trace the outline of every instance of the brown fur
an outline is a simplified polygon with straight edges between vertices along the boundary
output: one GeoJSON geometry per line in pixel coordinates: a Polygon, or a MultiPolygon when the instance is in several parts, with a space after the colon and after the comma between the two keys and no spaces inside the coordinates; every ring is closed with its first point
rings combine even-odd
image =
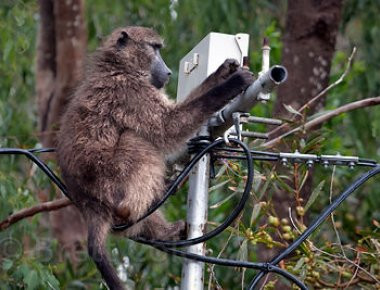
{"type": "MultiPolygon", "coordinates": [[[[163,90],[156,89],[150,82],[153,51],[150,47],[162,43],[161,38],[151,29],[140,27],[128,27],[115,30],[96,51],[92,57],[83,82],[78,88],[62,120],[57,149],[59,162],[70,196],[84,215],[89,225],[89,253],[96,263],[110,289],[124,289],[108,259],[104,249],[106,235],[114,223],[135,221],[145,213],[155,200],[159,200],[163,193],[165,165],[165,157],[178,148],[216,111],[222,108],[225,104],[249,85],[254,80],[250,73],[239,68],[235,61],[228,60],[183,102],[176,104],[167,98],[163,90]],[[122,50],[116,45],[123,31],[128,34],[128,42],[122,50]]],[[[157,212],[126,231],[128,235],[162,239],[178,238],[184,227],[183,221],[173,224],[167,223],[161,213],[157,212]]]]}

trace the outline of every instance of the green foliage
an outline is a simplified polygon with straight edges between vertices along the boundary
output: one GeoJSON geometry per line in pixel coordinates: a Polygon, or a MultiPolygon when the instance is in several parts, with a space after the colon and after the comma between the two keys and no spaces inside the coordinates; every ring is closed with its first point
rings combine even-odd
{"type": "MultiPolygon", "coordinates": [[[[175,96],[179,60],[210,31],[230,33],[245,32],[251,35],[250,63],[254,72],[259,72],[261,57],[260,50],[262,38],[268,36],[271,46],[272,63],[280,63],[282,46],[281,39],[286,6],[284,1],[201,1],[149,0],[115,1],[92,0],[86,3],[86,15],[89,37],[89,50],[93,51],[101,39],[116,27],[130,24],[155,27],[166,40],[163,56],[174,73],[167,92],[175,96]]],[[[307,168],[302,166],[289,168],[289,172],[276,175],[277,165],[257,163],[255,167],[255,180],[252,195],[240,220],[218,237],[207,243],[208,252],[233,259],[257,261],[257,252],[266,249],[281,249],[306,229],[305,212],[314,216],[329,202],[329,186],[333,185],[333,193],[339,192],[358,174],[338,167],[329,179],[331,172],[321,168],[314,171],[315,188],[309,200],[303,200],[298,194],[305,184],[307,168]],[[279,218],[273,207],[272,195],[280,190],[292,196],[296,204],[292,220],[279,218]]],[[[327,222],[311,239],[315,244],[307,242],[282,266],[314,286],[323,281],[331,286],[339,279],[342,284],[350,281],[354,275],[359,278],[359,287],[370,287],[364,282],[380,276],[378,261],[380,224],[379,193],[374,180],[336,211],[334,225],[339,231],[343,245],[344,255],[331,224],[327,222]],[[352,263],[358,256],[363,269],[368,270],[371,276],[362,271],[355,275],[356,267],[352,263]]],[[[37,143],[34,91],[34,63],[38,17],[36,1],[6,0],[0,2],[0,147],[35,147],[37,143]]],[[[88,259],[86,252],[79,253],[76,263],[70,261],[54,239],[43,214],[19,223],[0,233],[0,289],[105,289],[95,265],[88,259]]],[[[350,73],[342,84],[330,91],[327,100],[326,111],[351,101],[378,95],[380,85],[379,64],[380,28],[379,17],[380,7],[377,1],[347,0],[345,6],[342,35],[349,43],[349,48],[337,51],[331,72],[331,80],[337,79],[344,69],[352,44],[358,45],[359,53],[354,62],[350,73]]],[[[380,144],[380,109],[369,108],[332,119],[321,130],[307,136],[297,135],[287,140],[292,148],[305,152],[353,154],[378,159],[380,144]]],[[[182,259],[161,253],[157,250],[118,237],[109,239],[109,249],[114,263],[130,289],[170,288],[179,285],[182,259]]],[[[50,182],[23,157],[0,156],[0,220],[6,218],[10,213],[37,203],[36,194],[50,182]]],[[[224,161],[216,165],[217,175],[210,188],[209,229],[221,223],[236,203],[241,193],[246,175],[244,163],[224,161]]],[[[208,266],[205,279],[212,289],[219,284],[226,289],[234,289],[253,278],[253,271],[208,266]]],[[[185,218],[186,188],[172,198],[165,210],[170,220],[185,218]]],[[[253,114],[260,116],[270,116],[272,105],[254,107],[253,114]]],[[[272,281],[265,289],[274,289],[275,285],[272,281]]],[[[260,126],[253,129],[266,130],[260,126]]]]}
{"type": "Polygon", "coordinates": [[[36,140],[33,134],[35,127],[35,114],[34,107],[30,102],[34,89],[34,76],[32,59],[34,58],[37,21],[36,22],[37,5],[31,2],[13,1],[0,3],[0,75],[1,79],[0,102],[0,143],[2,147],[23,146],[33,146],[36,140]]]}

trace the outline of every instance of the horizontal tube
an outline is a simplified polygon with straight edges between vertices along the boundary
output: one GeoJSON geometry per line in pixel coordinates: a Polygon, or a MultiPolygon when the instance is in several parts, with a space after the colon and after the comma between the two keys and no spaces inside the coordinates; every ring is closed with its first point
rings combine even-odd
{"type": "Polygon", "coordinates": [[[286,81],[287,77],[287,71],[285,67],[279,65],[275,65],[262,75],[250,86],[249,86],[245,92],[237,97],[232,101],[228,104],[220,111],[209,120],[208,125],[212,128],[214,137],[219,136],[226,130],[233,125],[232,114],[235,112],[249,112],[253,106],[254,106],[259,102],[258,97],[259,93],[269,93],[276,87],[280,84],[286,81]]]}
{"type": "Polygon", "coordinates": [[[258,123],[270,125],[281,125],[282,123],[282,121],[277,119],[270,118],[258,117],[254,116],[250,116],[247,118],[247,122],[252,123],[258,123]]]}

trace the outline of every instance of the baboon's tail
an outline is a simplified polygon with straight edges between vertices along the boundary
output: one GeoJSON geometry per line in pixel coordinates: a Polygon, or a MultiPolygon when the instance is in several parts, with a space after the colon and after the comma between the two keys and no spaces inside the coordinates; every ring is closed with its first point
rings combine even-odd
{"type": "Polygon", "coordinates": [[[116,271],[112,265],[106,251],[106,238],[110,229],[110,223],[107,219],[101,218],[101,216],[95,214],[87,219],[88,225],[88,252],[91,257],[94,261],[97,267],[110,290],[124,290],[124,288],[121,281],[118,277],[116,271]]]}

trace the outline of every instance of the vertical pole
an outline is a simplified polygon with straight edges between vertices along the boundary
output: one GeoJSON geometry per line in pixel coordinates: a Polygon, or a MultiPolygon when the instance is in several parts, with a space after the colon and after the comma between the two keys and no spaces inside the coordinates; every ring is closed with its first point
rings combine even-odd
{"type": "MultiPolygon", "coordinates": [[[[262,52],[262,69],[258,76],[260,76],[269,71],[270,67],[270,51],[271,49],[269,45],[269,40],[265,37],[263,41],[262,52]]],[[[264,102],[269,100],[270,98],[270,93],[262,93],[260,92],[258,96],[258,99],[263,101],[264,102]]]]}
{"type": "MultiPolygon", "coordinates": [[[[209,174],[210,162],[210,158],[207,153],[198,163],[191,172],[189,179],[189,190],[187,208],[188,238],[195,238],[203,235],[205,226],[207,221],[209,174]]],[[[204,263],[199,262],[187,259],[185,259],[183,264],[181,284],[181,290],[202,290],[204,286],[204,263]]],[[[202,242],[187,248],[187,252],[201,255],[205,255],[205,246],[202,242]]],[[[201,136],[209,135],[207,126],[203,126],[200,132],[201,136]]]]}

